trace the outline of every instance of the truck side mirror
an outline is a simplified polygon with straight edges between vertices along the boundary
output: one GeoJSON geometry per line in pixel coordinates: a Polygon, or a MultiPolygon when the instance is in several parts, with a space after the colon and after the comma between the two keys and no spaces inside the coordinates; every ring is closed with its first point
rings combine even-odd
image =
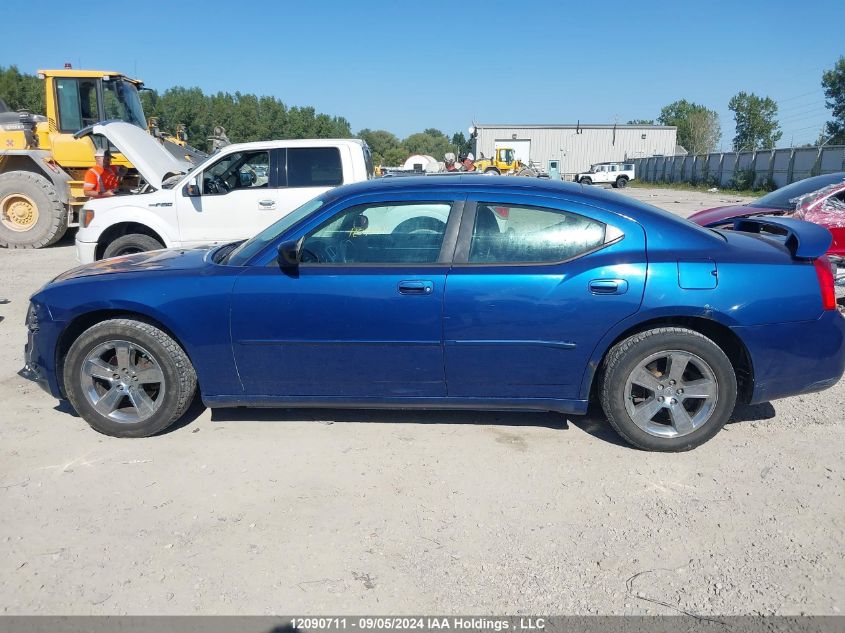
{"type": "Polygon", "coordinates": [[[189,181],[185,188],[184,192],[186,196],[191,197],[197,197],[201,195],[201,191],[198,183],[198,179],[195,177],[189,181]]]}

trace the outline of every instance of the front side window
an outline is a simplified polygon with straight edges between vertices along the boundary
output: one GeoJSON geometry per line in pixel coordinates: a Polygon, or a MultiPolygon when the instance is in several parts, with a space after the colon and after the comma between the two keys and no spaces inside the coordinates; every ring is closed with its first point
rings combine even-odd
{"type": "Polygon", "coordinates": [[[237,152],[226,155],[204,171],[202,178],[203,182],[203,195],[219,195],[228,193],[234,190],[264,188],[268,188],[269,166],[269,151],[262,150],[258,151],[237,152]]]}
{"type": "Polygon", "coordinates": [[[336,147],[318,147],[314,148],[288,148],[287,153],[287,187],[333,187],[343,184],[343,177],[340,150],[336,147]]]}
{"type": "Polygon", "coordinates": [[[605,243],[607,232],[605,224],[568,212],[544,208],[493,204],[480,202],[477,207],[470,247],[469,263],[517,264],[522,263],[552,263],[567,260],[590,251],[605,243]]]}
{"type": "Polygon", "coordinates": [[[301,252],[303,264],[432,264],[438,261],[451,205],[443,202],[416,203],[378,203],[357,206],[344,210],[304,239],[301,252]]]}

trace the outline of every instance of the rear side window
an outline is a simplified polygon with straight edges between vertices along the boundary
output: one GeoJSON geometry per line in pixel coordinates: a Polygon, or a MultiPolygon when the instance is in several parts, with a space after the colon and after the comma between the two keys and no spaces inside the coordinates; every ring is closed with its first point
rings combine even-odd
{"type": "Polygon", "coordinates": [[[288,187],[331,187],[343,184],[342,164],[339,149],[335,147],[317,147],[315,148],[288,148],[287,153],[287,177],[288,187]]]}
{"type": "Polygon", "coordinates": [[[478,203],[470,247],[469,262],[510,264],[527,263],[552,263],[567,260],[590,251],[606,243],[607,225],[579,215],[559,210],[535,207],[498,205],[493,203],[478,203]]]}

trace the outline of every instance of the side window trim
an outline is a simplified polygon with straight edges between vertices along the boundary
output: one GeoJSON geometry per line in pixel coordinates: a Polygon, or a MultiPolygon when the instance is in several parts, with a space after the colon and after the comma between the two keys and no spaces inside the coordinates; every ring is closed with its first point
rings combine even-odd
{"type": "Polygon", "coordinates": [[[277,148],[274,152],[276,159],[276,188],[288,188],[287,167],[287,148],[277,148]]]}
{"type": "Polygon", "coordinates": [[[501,205],[518,206],[551,210],[583,217],[604,224],[606,228],[606,234],[604,242],[591,249],[562,260],[552,261],[526,262],[470,262],[469,257],[472,240],[476,214],[479,205],[493,204],[479,199],[468,199],[464,205],[456,247],[453,261],[453,265],[463,268],[481,268],[552,267],[559,266],[585,257],[624,240],[626,234],[616,226],[600,220],[596,220],[576,211],[570,211],[550,206],[544,207],[544,200],[533,202],[522,202],[500,201],[501,205]]]}

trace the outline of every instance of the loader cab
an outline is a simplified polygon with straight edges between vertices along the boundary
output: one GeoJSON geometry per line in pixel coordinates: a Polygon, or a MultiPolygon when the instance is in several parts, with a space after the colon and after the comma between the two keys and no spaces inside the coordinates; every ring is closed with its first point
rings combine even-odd
{"type": "MultiPolygon", "coordinates": [[[[38,71],[46,83],[46,112],[49,122],[48,140],[55,161],[62,165],[88,167],[94,164],[91,141],[87,139],[74,139],[73,134],[86,127],[107,120],[121,120],[146,130],[146,122],[139,93],[142,82],[128,78],[120,74],[106,71],[90,71],[66,69],[59,71],[38,71]]],[[[114,164],[126,164],[116,154],[114,164]]]]}

